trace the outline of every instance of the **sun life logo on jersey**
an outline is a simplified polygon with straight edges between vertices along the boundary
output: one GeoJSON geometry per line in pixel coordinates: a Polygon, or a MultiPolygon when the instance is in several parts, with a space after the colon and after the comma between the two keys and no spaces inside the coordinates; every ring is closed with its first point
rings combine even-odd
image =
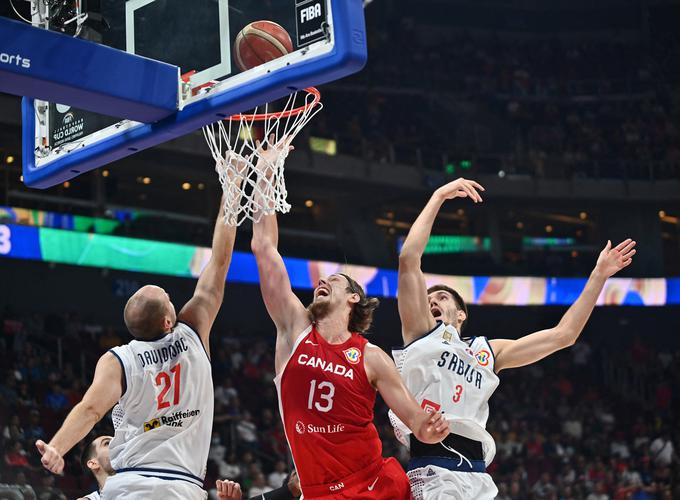
{"type": "Polygon", "coordinates": [[[489,364],[490,358],[490,353],[486,350],[481,350],[476,354],[476,358],[480,366],[486,366],[489,364]]]}
{"type": "Polygon", "coordinates": [[[421,408],[422,408],[428,413],[434,413],[440,410],[441,406],[440,404],[434,402],[427,399],[424,399],[421,404],[421,408]]]}
{"type": "Polygon", "coordinates": [[[348,362],[352,364],[358,364],[360,360],[361,356],[361,351],[355,347],[351,347],[351,348],[344,350],[343,352],[348,362]]]}
{"type": "Polygon", "coordinates": [[[445,330],[443,333],[442,337],[443,339],[443,343],[448,344],[452,339],[452,335],[449,331],[445,330]]]}
{"type": "Polygon", "coordinates": [[[297,433],[300,434],[304,434],[305,432],[305,426],[303,422],[299,421],[297,421],[295,427],[297,433]]]}

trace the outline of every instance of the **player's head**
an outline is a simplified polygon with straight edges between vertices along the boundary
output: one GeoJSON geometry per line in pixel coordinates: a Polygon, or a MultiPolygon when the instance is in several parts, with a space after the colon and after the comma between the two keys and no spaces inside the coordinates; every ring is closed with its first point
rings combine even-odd
{"type": "Polygon", "coordinates": [[[454,326],[461,333],[466,324],[468,316],[468,311],[465,302],[459,293],[446,285],[441,284],[430,287],[427,291],[430,311],[435,319],[454,326]]]}
{"type": "Polygon", "coordinates": [[[89,470],[95,477],[99,481],[111,475],[115,474],[110,462],[109,453],[109,447],[112,436],[99,436],[86,446],[81,456],[81,465],[85,471],[89,470]]]}
{"type": "Polygon", "coordinates": [[[145,340],[157,337],[169,331],[174,325],[176,321],[176,314],[174,306],[165,290],[155,285],[146,285],[133,294],[128,301],[124,310],[124,321],[129,331],[136,339],[145,340]]]}
{"type": "Polygon", "coordinates": [[[379,305],[378,299],[367,297],[362,287],[348,275],[341,273],[337,273],[321,279],[314,291],[314,299],[308,308],[315,322],[331,314],[344,313],[348,314],[348,330],[352,332],[365,333],[371,326],[374,311],[379,305]]]}

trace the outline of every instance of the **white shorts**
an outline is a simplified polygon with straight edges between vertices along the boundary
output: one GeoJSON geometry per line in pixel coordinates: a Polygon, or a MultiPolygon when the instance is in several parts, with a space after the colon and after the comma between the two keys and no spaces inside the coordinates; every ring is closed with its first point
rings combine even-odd
{"type": "Polygon", "coordinates": [[[414,500],[437,500],[441,499],[464,500],[491,500],[497,496],[498,490],[490,475],[483,472],[459,472],[432,465],[413,469],[407,472],[409,479],[414,500]]]}
{"type": "Polygon", "coordinates": [[[198,486],[187,481],[162,479],[157,477],[147,477],[128,472],[124,472],[111,476],[107,479],[104,487],[101,492],[101,500],[203,500],[207,499],[207,492],[198,486]]]}

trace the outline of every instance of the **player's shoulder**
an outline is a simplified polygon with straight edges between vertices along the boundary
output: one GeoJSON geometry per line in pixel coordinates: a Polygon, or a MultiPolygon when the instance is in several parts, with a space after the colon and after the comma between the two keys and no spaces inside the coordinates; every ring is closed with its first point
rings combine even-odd
{"type": "Polygon", "coordinates": [[[466,343],[470,345],[474,344],[475,343],[484,343],[489,344],[493,341],[486,336],[484,335],[467,335],[465,336],[461,336],[461,340],[466,343]]]}

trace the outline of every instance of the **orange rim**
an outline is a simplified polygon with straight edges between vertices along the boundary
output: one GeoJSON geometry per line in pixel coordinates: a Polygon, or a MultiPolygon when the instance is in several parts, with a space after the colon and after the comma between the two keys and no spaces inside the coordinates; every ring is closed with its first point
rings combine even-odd
{"type": "Polygon", "coordinates": [[[278,112],[254,114],[237,114],[224,118],[225,121],[239,121],[243,120],[252,121],[263,121],[274,118],[287,118],[298,115],[311,108],[315,107],[320,101],[321,96],[319,90],[314,87],[309,87],[304,89],[304,91],[313,96],[313,101],[289,110],[278,112]]]}

